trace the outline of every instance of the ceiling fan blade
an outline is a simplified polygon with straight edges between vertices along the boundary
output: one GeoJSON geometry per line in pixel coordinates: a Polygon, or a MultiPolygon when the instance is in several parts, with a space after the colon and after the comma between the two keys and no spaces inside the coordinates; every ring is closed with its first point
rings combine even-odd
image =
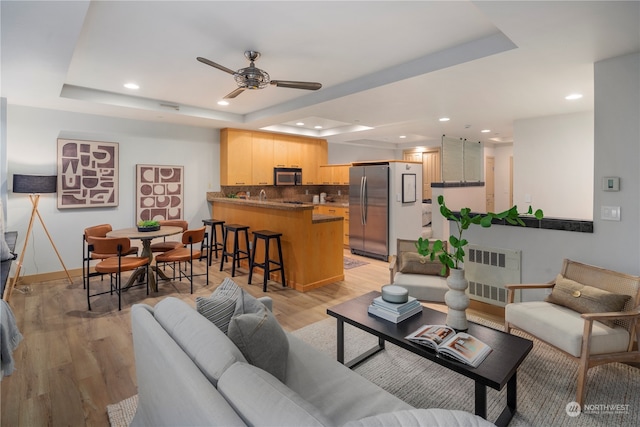
{"type": "Polygon", "coordinates": [[[202,57],[197,57],[198,61],[228,73],[233,75],[237,73],[234,71],[228,68],[214,62],[202,57]]]}
{"type": "Polygon", "coordinates": [[[244,88],[238,88],[236,89],[225,96],[224,95],[224,99],[231,99],[236,97],[240,94],[246,89],[244,88]]]}
{"type": "Polygon", "coordinates": [[[291,81],[279,80],[271,80],[270,83],[278,87],[292,88],[297,89],[313,90],[317,90],[322,87],[322,83],[312,82],[291,81]]]}

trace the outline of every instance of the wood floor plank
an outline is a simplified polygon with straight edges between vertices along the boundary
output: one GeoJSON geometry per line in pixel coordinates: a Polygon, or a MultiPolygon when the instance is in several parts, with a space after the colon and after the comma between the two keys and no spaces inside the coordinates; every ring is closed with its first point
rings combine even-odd
{"type": "MultiPolygon", "coordinates": [[[[229,271],[220,272],[218,262],[209,267],[210,281],[206,286],[204,276],[195,278],[193,294],[189,294],[189,282],[160,283],[158,292],[147,296],[144,287],[132,289],[122,294],[122,311],[118,311],[117,296],[108,294],[92,298],[92,311],[87,311],[86,292],[82,287],[82,277],[74,277],[73,285],[64,279],[33,284],[24,292],[19,288],[12,294],[11,305],[24,338],[15,353],[17,371],[2,380],[0,426],[14,426],[81,425],[108,426],[106,406],[132,396],[137,392],[130,320],[131,305],[141,303],[153,305],[169,296],[181,299],[194,308],[197,296],[209,296],[224,279],[230,275],[229,271]]],[[[282,287],[279,282],[269,281],[267,294],[262,292],[262,275],[256,270],[253,286],[247,284],[248,274],[247,269],[240,269],[233,280],[255,297],[266,295],[273,299],[274,314],[284,329],[292,331],[326,318],[326,308],[372,290],[378,290],[389,281],[388,263],[357,256],[345,251],[345,256],[362,260],[369,264],[345,271],[345,280],[304,293],[282,287]]],[[[102,281],[96,276],[92,281],[92,289],[108,289],[108,277],[102,281]]],[[[195,262],[194,269],[195,273],[203,272],[206,264],[195,262]]],[[[433,304],[433,308],[444,310],[443,305],[433,304]]]]}

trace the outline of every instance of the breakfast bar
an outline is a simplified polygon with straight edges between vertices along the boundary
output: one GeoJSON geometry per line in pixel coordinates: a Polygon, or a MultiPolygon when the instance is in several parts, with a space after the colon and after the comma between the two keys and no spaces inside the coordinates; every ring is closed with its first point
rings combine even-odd
{"type": "MultiPolygon", "coordinates": [[[[207,200],[212,203],[212,216],[228,223],[243,224],[249,226],[249,235],[254,230],[271,230],[282,234],[281,238],[287,286],[303,292],[344,280],[343,259],[343,218],[339,216],[313,214],[314,205],[306,203],[288,203],[284,201],[272,201],[208,196],[207,200]]],[[[260,259],[264,256],[262,248],[258,248],[256,259],[260,259]]],[[[279,281],[279,273],[271,278],[279,281]]],[[[243,268],[248,268],[246,261],[243,268]]]]}

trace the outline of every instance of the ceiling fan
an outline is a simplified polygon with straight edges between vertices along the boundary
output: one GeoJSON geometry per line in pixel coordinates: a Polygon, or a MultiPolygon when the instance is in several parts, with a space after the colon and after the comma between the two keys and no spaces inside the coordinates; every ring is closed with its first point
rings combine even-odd
{"type": "Polygon", "coordinates": [[[281,87],[310,90],[317,90],[322,87],[322,83],[281,80],[272,80],[267,72],[256,67],[253,62],[260,57],[260,52],[248,50],[244,52],[244,56],[250,61],[250,66],[235,71],[202,57],[197,57],[198,61],[233,75],[238,86],[238,88],[226,95],[225,99],[235,98],[246,89],[263,89],[269,84],[281,87]]]}

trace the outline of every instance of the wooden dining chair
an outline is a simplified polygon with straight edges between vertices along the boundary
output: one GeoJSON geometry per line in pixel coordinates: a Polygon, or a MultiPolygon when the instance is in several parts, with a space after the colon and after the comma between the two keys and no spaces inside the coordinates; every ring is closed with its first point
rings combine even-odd
{"type": "Polygon", "coordinates": [[[174,274],[171,280],[176,280],[176,270],[178,271],[178,280],[181,281],[183,277],[190,281],[190,292],[193,293],[193,276],[206,275],[206,286],[209,282],[209,276],[208,267],[205,262],[205,273],[193,275],[193,260],[201,258],[201,249],[195,246],[204,242],[206,237],[205,226],[199,228],[185,231],[182,235],[182,246],[160,254],[156,256],[156,283],[159,283],[159,276],[158,272],[160,264],[173,263],[178,263],[179,268],[174,270],[174,274]],[[184,270],[179,266],[184,262],[184,270]],[[189,270],[187,274],[187,263],[189,270]]]}
{"type": "MultiPolygon", "coordinates": [[[[152,252],[157,253],[162,252],[166,252],[183,246],[182,241],[172,240],[167,240],[165,236],[162,241],[151,244],[150,248],[152,252]]],[[[188,229],[188,222],[184,220],[161,220],[157,222],[159,222],[160,226],[173,226],[182,228],[183,232],[188,229]]]]}
{"type": "Polygon", "coordinates": [[[90,287],[90,279],[86,284],[88,309],[91,310],[91,305],[90,298],[100,295],[117,293],[118,297],[118,310],[121,310],[122,276],[122,272],[127,271],[132,271],[144,267],[145,269],[145,282],[130,286],[133,287],[146,285],[147,296],[149,293],[149,258],[141,256],[126,256],[131,250],[131,246],[130,239],[125,238],[94,237],[90,236],[87,238],[90,251],[100,254],[109,254],[114,253],[117,255],[104,258],[95,265],[95,271],[100,274],[109,274],[110,278],[109,290],[98,292],[91,294],[90,287]]]}
{"type": "MultiPolygon", "coordinates": [[[[83,289],[86,289],[88,281],[91,277],[98,276],[103,274],[96,272],[91,272],[91,261],[103,260],[110,257],[117,256],[117,253],[100,253],[89,249],[87,238],[90,237],[106,237],[108,232],[112,231],[112,226],[109,224],[102,224],[86,228],[83,233],[83,289]]],[[[125,255],[137,255],[139,252],[139,248],[135,246],[131,246],[129,250],[125,255]]]]}

